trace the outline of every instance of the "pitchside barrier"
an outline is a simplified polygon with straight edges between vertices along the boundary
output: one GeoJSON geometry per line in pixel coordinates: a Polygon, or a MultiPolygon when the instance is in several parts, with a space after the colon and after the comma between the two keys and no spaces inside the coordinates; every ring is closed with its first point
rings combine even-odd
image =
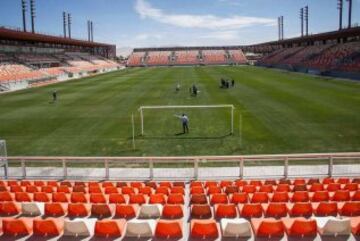
{"type": "Polygon", "coordinates": [[[163,179],[174,180],[218,179],[251,178],[281,178],[308,177],[345,176],[360,176],[360,152],[354,152],[350,153],[332,153],[298,154],[260,155],[216,156],[159,157],[11,157],[7,157],[9,165],[1,175],[6,178],[4,173],[8,173],[8,178],[31,178],[54,179],[88,179],[111,180],[159,180],[163,179]]]}
{"type": "Polygon", "coordinates": [[[4,176],[6,179],[8,172],[7,174],[8,168],[7,153],[6,144],[5,140],[0,140],[0,167],[3,167],[4,169],[3,177],[4,176]]]}

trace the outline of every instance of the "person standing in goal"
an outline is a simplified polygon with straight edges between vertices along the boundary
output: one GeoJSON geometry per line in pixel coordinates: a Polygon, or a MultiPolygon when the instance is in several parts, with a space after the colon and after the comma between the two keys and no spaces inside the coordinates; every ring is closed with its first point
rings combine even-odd
{"type": "Polygon", "coordinates": [[[189,119],[186,114],[182,114],[181,116],[179,115],[174,115],[177,117],[181,119],[183,130],[183,134],[188,133],[189,133],[189,126],[188,128],[189,119]]]}

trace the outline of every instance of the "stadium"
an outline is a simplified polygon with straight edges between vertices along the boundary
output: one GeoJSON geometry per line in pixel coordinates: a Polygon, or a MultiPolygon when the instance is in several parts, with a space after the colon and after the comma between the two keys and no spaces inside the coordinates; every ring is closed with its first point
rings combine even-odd
{"type": "Polygon", "coordinates": [[[287,1],[283,0],[172,0],[106,0],[53,1],[39,0],[1,0],[0,8],[0,240],[199,240],[354,241],[360,239],[360,29],[360,2],[356,0],[287,1]]]}

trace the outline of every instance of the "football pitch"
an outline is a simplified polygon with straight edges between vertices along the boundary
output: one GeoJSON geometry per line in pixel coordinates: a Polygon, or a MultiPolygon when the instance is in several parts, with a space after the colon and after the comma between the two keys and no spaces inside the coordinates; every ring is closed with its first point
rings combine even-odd
{"type": "Polygon", "coordinates": [[[360,82],[317,77],[301,74],[247,66],[231,67],[216,66],[212,67],[201,67],[135,68],[67,82],[0,95],[0,139],[7,140],[8,154],[14,156],[157,156],[212,155],[330,152],[360,151],[360,82]],[[190,109],[148,110],[144,111],[145,125],[145,135],[141,136],[138,107],[142,106],[155,105],[217,105],[230,104],[235,106],[234,125],[234,133],[230,136],[230,109],[190,109]],[[190,134],[183,134],[180,120],[173,115],[185,113],[189,116],[190,134]],[[235,79],[235,87],[227,89],[219,88],[220,78],[235,79]],[[189,88],[194,82],[200,91],[196,97],[190,95],[189,88]],[[132,144],[132,113],[135,121],[135,150],[132,144]],[[58,101],[53,104],[51,94],[54,89],[58,91],[58,101]],[[178,82],[181,86],[180,92],[174,91],[178,82]]]}

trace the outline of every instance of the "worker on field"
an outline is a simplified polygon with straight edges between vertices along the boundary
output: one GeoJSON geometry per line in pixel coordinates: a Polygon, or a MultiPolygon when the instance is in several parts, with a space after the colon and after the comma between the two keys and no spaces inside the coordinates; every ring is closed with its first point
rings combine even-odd
{"type": "Polygon", "coordinates": [[[183,129],[183,134],[188,133],[189,133],[189,126],[188,128],[189,119],[186,114],[182,114],[181,116],[179,115],[175,115],[175,117],[177,117],[181,120],[183,129]]]}
{"type": "Polygon", "coordinates": [[[180,90],[180,88],[181,86],[179,82],[176,86],[176,92],[179,92],[180,90]]]}
{"type": "Polygon", "coordinates": [[[195,84],[193,84],[192,89],[192,94],[195,96],[197,96],[198,90],[195,84]]]}
{"type": "Polygon", "coordinates": [[[235,82],[233,78],[231,81],[231,86],[234,87],[235,86],[235,82]]]}
{"type": "Polygon", "coordinates": [[[56,102],[57,100],[57,91],[55,90],[52,92],[53,102],[56,102]]]}

